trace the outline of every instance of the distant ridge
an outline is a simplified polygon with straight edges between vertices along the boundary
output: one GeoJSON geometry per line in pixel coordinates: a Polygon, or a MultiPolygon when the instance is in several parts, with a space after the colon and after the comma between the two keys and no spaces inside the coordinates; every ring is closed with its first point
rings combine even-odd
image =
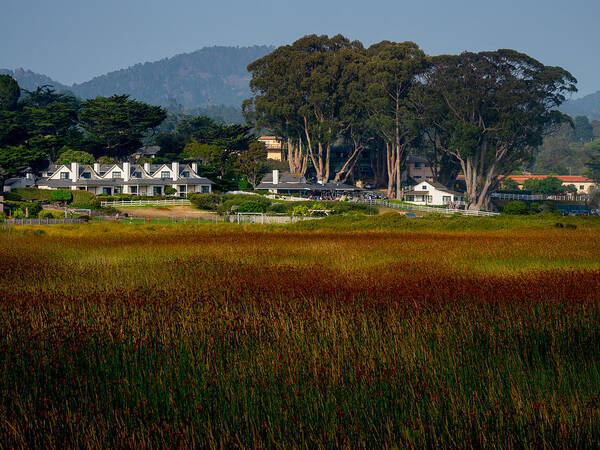
{"type": "Polygon", "coordinates": [[[271,52],[275,48],[270,46],[228,47],[207,47],[191,53],[181,54],[153,62],[141,63],[96,77],[86,82],[67,86],[46,76],[22,69],[14,70],[0,69],[0,73],[7,73],[13,76],[23,88],[30,90],[44,84],[51,84],[58,90],[68,90],[83,99],[116,94],[128,94],[134,98],[151,104],[166,106],[175,103],[191,109],[219,105],[239,107],[244,99],[250,96],[249,85],[250,76],[246,69],[249,63],[271,52]]]}
{"type": "Polygon", "coordinates": [[[600,91],[585,96],[579,99],[570,100],[561,105],[560,110],[572,117],[581,116],[586,116],[591,120],[600,120],[600,91]]]}
{"type": "Polygon", "coordinates": [[[45,75],[36,73],[30,70],[26,70],[22,68],[13,70],[5,69],[0,69],[0,74],[7,74],[13,77],[19,84],[22,89],[30,90],[35,90],[38,86],[47,85],[52,85],[58,91],[66,90],[70,88],[62,83],[56,81],[45,75]]]}

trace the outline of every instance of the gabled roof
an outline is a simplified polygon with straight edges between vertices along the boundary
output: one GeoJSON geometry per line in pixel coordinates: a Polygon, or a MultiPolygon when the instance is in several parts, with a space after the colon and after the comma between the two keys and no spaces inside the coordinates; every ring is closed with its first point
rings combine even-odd
{"type": "Polygon", "coordinates": [[[438,182],[434,182],[425,180],[417,184],[420,184],[425,183],[436,189],[436,190],[448,193],[459,196],[463,196],[464,194],[465,193],[458,192],[451,189],[438,182]]]}
{"type": "MultiPolygon", "coordinates": [[[[279,185],[287,183],[306,183],[305,179],[302,175],[298,175],[289,173],[279,173],[279,185]]],[[[273,175],[271,171],[262,178],[261,183],[266,183],[273,184],[273,175]]]]}

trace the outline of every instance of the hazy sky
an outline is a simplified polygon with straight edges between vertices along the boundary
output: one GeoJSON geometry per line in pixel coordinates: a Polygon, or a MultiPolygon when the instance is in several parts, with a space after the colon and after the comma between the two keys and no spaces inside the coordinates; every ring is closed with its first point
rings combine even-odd
{"type": "Polygon", "coordinates": [[[600,0],[594,0],[478,0],[333,0],[303,0],[291,2],[283,0],[50,0],[1,0],[0,31],[0,68],[14,69],[21,67],[45,74],[65,84],[86,81],[94,76],[141,62],[151,61],[213,45],[229,45],[280,44],[289,43],[306,34],[343,34],[352,39],[360,39],[366,46],[385,39],[396,41],[414,40],[429,54],[434,54],[511,48],[527,53],[548,65],[559,65],[570,71],[579,81],[577,97],[600,90],[600,25],[600,0]]]}

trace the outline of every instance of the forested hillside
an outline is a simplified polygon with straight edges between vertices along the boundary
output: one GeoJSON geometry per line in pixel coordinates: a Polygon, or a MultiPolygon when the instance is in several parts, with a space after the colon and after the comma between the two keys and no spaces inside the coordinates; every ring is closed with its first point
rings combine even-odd
{"type": "Polygon", "coordinates": [[[246,69],[248,64],[270,52],[272,48],[265,46],[254,46],[252,47],[207,47],[192,53],[178,55],[155,62],[134,65],[128,68],[103,75],[81,84],[75,84],[70,88],[74,94],[84,99],[115,94],[128,94],[135,99],[157,105],[167,106],[172,99],[187,108],[205,107],[209,105],[226,105],[239,107],[242,101],[250,95],[248,84],[250,77],[246,69]]]}
{"type": "Polygon", "coordinates": [[[0,75],[4,74],[9,75],[14,78],[22,89],[30,90],[30,91],[34,90],[38,87],[45,85],[51,85],[58,91],[68,90],[69,87],[61,83],[56,81],[45,75],[20,68],[15,70],[4,69],[0,69],[0,75]]]}
{"type": "Polygon", "coordinates": [[[580,116],[586,116],[591,120],[600,120],[600,91],[586,96],[582,98],[568,101],[563,104],[560,109],[563,112],[573,117],[580,116]]]}

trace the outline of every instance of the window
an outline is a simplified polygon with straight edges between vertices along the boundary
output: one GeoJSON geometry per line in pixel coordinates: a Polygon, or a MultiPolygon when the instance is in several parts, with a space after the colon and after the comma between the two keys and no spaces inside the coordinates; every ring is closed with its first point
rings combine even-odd
{"type": "Polygon", "coordinates": [[[422,187],[423,190],[426,190],[427,188],[426,184],[425,186],[424,184],[422,187]]]}
{"type": "Polygon", "coordinates": [[[183,171],[185,172],[182,172],[182,177],[184,178],[188,178],[190,175],[191,174],[187,171],[183,171]]]}
{"type": "Polygon", "coordinates": [[[179,196],[182,197],[186,197],[187,190],[187,186],[185,185],[180,185],[178,186],[179,190],[179,196]]]}
{"type": "Polygon", "coordinates": [[[201,187],[201,192],[204,193],[209,193],[210,191],[210,186],[204,185],[202,186],[201,187]]]}
{"type": "Polygon", "coordinates": [[[415,197],[414,195],[410,195],[406,196],[407,201],[414,201],[415,197]]]}
{"type": "Polygon", "coordinates": [[[89,172],[85,172],[82,174],[82,178],[86,179],[90,179],[91,177],[91,173],[89,172]]]}
{"type": "Polygon", "coordinates": [[[61,172],[60,175],[60,179],[64,179],[63,180],[71,178],[69,177],[69,172],[61,172]]]}
{"type": "Polygon", "coordinates": [[[135,178],[141,178],[141,172],[137,172],[137,171],[133,173],[132,177],[135,178]]]}
{"type": "Polygon", "coordinates": [[[107,195],[112,195],[112,188],[110,187],[103,187],[102,190],[102,194],[107,195]]]}
{"type": "Polygon", "coordinates": [[[153,186],[153,194],[154,196],[158,196],[162,195],[162,187],[160,186],[153,186]]]}
{"type": "Polygon", "coordinates": [[[423,178],[419,175],[414,176],[415,179],[418,179],[423,178]]]}
{"type": "Polygon", "coordinates": [[[451,196],[443,196],[442,199],[443,202],[446,203],[450,202],[451,200],[451,196]]]}
{"type": "Polygon", "coordinates": [[[130,190],[131,194],[137,194],[138,192],[138,186],[130,186],[130,190]]]}
{"type": "Polygon", "coordinates": [[[112,179],[121,179],[122,177],[121,172],[119,171],[113,171],[112,174],[112,179]]]}
{"type": "Polygon", "coordinates": [[[168,171],[161,171],[161,179],[169,179],[170,177],[170,172],[168,171]]]}
{"type": "Polygon", "coordinates": [[[585,189],[584,185],[580,185],[579,188],[580,190],[584,190],[585,189]]]}
{"type": "Polygon", "coordinates": [[[422,163],[419,162],[415,162],[414,164],[414,168],[417,169],[421,169],[422,167],[422,163]]]}
{"type": "Polygon", "coordinates": [[[431,203],[433,200],[432,196],[427,196],[427,202],[431,203]]]}

